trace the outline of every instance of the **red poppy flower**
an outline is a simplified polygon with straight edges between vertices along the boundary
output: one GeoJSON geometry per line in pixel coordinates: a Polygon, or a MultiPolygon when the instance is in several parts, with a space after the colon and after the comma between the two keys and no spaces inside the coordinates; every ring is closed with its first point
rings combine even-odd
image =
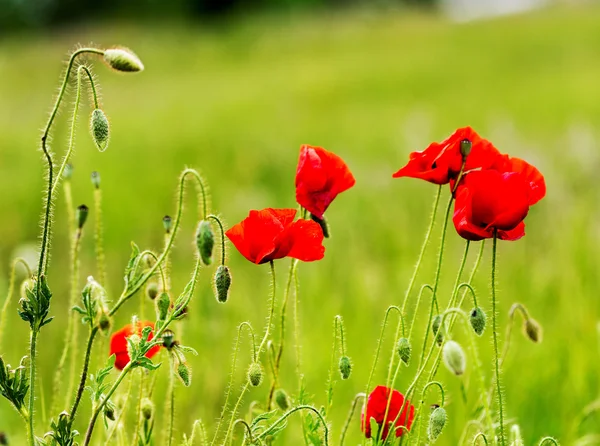
{"type": "Polygon", "coordinates": [[[252,210],[247,218],[227,231],[226,235],[242,255],[253,263],[260,264],[286,257],[290,257],[305,261],[313,261],[324,258],[323,235],[320,225],[310,220],[294,220],[297,211],[293,209],[276,209],[268,208],[260,211],[252,210]]]}
{"type": "Polygon", "coordinates": [[[407,177],[422,179],[435,184],[447,184],[458,177],[463,161],[463,157],[460,149],[462,141],[467,140],[471,142],[471,149],[466,159],[464,171],[479,169],[488,169],[497,162],[497,158],[500,154],[490,141],[482,138],[470,127],[465,127],[457,130],[449,137],[440,143],[434,142],[423,151],[410,153],[408,164],[392,175],[394,178],[407,177]]]}
{"type": "MultiPolygon", "coordinates": [[[[121,371],[130,361],[127,345],[127,338],[135,334],[141,336],[143,328],[147,326],[151,327],[154,331],[154,324],[149,321],[141,321],[136,324],[135,331],[132,324],[128,324],[120,330],[116,332],[111,336],[109,356],[115,354],[116,358],[115,363],[115,367],[121,371]]],[[[154,346],[146,353],[145,357],[152,358],[160,350],[160,346],[154,346]]],[[[150,333],[149,340],[153,339],[153,333],[150,333]]]]}
{"type": "MultiPolygon", "coordinates": [[[[390,424],[396,420],[395,427],[405,426],[410,431],[414,418],[415,407],[407,400],[405,405],[405,396],[396,390],[393,390],[390,404],[384,424],[384,419],[390,393],[390,389],[385,386],[377,386],[369,395],[366,407],[363,411],[361,419],[361,429],[364,433],[366,438],[371,438],[371,419],[375,420],[378,425],[384,425],[381,439],[385,440],[388,436],[390,424]],[[403,404],[402,414],[398,417],[403,404]]],[[[404,433],[404,429],[396,429],[396,437],[400,437],[404,433]]]]}
{"type": "Polygon", "coordinates": [[[295,183],[296,187],[296,198],[297,202],[315,216],[322,220],[324,213],[336,196],[354,186],[355,179],[344,161],[338,156],[320,147],[315,147],[307,145],[302,145],[300,150],[300,154],[295,183]]]}
{"type": "Polygon", "coordinates": [[[497,170],[502,173],[509,172],[515,172],[522,176],[527,182],[529,186],[528,194],[530,206],[536,203],[544,197],[546,193],[546,188],[545,181],[543,176],[536,167],[519,158],[513,157],[506,155],[500,155],[492,167],[492,169],[497,170]]]}

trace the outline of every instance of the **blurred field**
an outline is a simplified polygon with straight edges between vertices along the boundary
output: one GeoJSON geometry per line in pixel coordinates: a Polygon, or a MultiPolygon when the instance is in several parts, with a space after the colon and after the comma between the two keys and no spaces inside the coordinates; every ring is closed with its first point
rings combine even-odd
{"type": "MultiPolygon", "coordinates": [[[[548,195],[527,217],[528,235],[519,242],[499,244],[500,319],[502,323],[512,302],[523,302],[546,329],[543,344],[533,345],[516,332],[504,375],[509,417],[520,424],[528,445],[544,435],[555,435],[567,446],[600,421],[592,419],[578,433],[573,420],[600,392],[597,324],[600,317],[598,255],[600,244],[598,171],[600,106],[600,7],[547,9],[533,14],[458,25],[435,16],[401,13],[328,13],[317,16],[261,16],[206,28],[180,24],[99,24],[42,35],[17,35],[0,42],[0,256],[3,291],[14,250],[37,239],[43,174],[38,142],[67,53],[76,42],[131,46],[146,63],[145,73],[122,77],[95,63],[105,108],[113,126],[110,147],[103,155],[95,150],[87,133],[87,103],[79,119],[74,181],[75,204],[92,203],[91,170],[100,170],[105,198],[105,237],[112,295],[118,295],[131,239],[143,247],[159,248],[162,238],[161,216],[174,212],[173,200],[178,172],[185,166],[201,168],[212,187],[213,207],[231,225],[245,217],[250,208],[295,207],[293,182],[300,143],[318,144],[343,156],[357,177],[357,187],[339,197],[327,213],[333,231],[323,262],[300,265],[303,362],[308,388],[319,405],[324,403],[334,315],[342,314],[346,320],[348,351],[356,366],[351,380],[336,384],[332,438],[336,440],[353,396],[364,389],[384,311],[388,305],[400,303],[425,231],[436,187],[414,180],[393,180],[390,175],[405,162],[408,152],[439,140],[461,125],[471,125],[503,151],[533,161],[547,177],[548,195]]],[[[177,390],[177,432],[188,432],[196,417],[210,424],[219,414],[228,375],[236,325],[247,319],[261,332],[268,294],[268,267],[251,265],[233,250],[229,256],[234,279],[230,303],[216,304],[206,270],[181,341],[201,352],[191,362],[194,372],[192,390],[177,390]]],[[[50,278],[55,295],[52,313],[58,317],[44,330],[40,366],[49,406],[50,386],[65,327],[68,292],[68,246],[64,202],[58,199],[50,278]]],[[[458,380],[443,369],[438,376],[449,388],[449,424],[438,444],[455,445],[474,402],[474,391],[464,405],[458,380]]],[[[181,290],[193,268],[192,238],[196,217],[191,195],[174,256],[174,287],[181,290]]],[[[27,349],[26,325],[18,319],[13,305],[2,355],[14,366],[27,349]]],[[[442,280],[442,302],[446,302],[464,245],[451,229],[442,280]]],[[[25,440],[20,419],[4,399],[0,404],[0,428],[18,445],[25,440]]],[[[95,273],[91,224],[83,245],[82,278],[95,273]]],[[[476,282],[482,305],[489,309],[489,251],[476,282]]],[[[54,138],[53,150],[65,151],[68,114],[65,108],[54,138]]],[[[283,365],[289,391],[295,391],[293,351],[289,343],[283,365]]],[[[478,342],[488,378],[491,374],[490,329],[478,342]]],[[[419,284],[432,281],[436,247],[433,243],[419,284]]],[[[135,298],[120,312],[117,326],[140,308],[135,298]]],[[[361,437],[357,417],[348,444],[359,444],[361,437]]],[[[243,346],[238,384],[248,361],[248,349],[243,346]]],[[[283,288],[287,262],[279,262],[279,290],[283,288]]],[[[282,444],[298,444],[293,428],[282,444]]],[[[404,372],[398,389],[405,389],[412,374],[404,372]]],[[[262,399],[267,390],[265,385],[251,395],[262,399]]]]}

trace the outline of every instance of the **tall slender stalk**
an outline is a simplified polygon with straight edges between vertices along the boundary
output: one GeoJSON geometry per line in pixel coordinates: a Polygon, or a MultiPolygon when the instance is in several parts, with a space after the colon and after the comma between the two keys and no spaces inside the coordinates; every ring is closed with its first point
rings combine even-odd
{"type": "Polygon", "coordinates": [[[505,445],[504,423],[503,404],[503,399],[502,388],[500,380],[500,376],[499,353],[498,344],[496,298],[496,269],[497,247],[497,231],[495,228],[493,239],[492,257],[491,280],[492,308],[492,325],[494,350],[495,372],[495,378],[497,390],[499,417],[500,440],[501,446],[505,445]]]}
{"type": "Polygon", "coordinates": [[[13,260],[9,281],[9,287],[8,292],[0,313],[0,351],[2,351],[2,341],[4,332],[4,328],[6,323],[6,313],[12,299],[16,282],[16,268],[19,263],[23,265],[27,273],[27,277],[30,278],[32,274],[31,270],[29,266],[25,260],[21,258],[17,258],[13,260]]]}

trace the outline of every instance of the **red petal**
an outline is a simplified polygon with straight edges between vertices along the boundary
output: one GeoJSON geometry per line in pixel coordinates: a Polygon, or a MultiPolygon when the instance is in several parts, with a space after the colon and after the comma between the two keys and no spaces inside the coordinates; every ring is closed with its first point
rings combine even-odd
{"type": "Polygon", "coordinates": [[[312,261],[321,260],[324,256],[325,249],[323,245],[323,233],[321,227],[315,222],[311,220],[299,220],[290,225],[287,231],[287,236],[291,241],[291,246],[287,256],[303,261],[312,261]]]}

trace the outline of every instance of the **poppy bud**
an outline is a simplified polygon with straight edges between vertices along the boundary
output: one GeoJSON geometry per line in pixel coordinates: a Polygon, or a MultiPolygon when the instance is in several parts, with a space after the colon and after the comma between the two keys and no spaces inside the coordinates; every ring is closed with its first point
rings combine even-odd
{"type": "Polygon", "coordinates": [[[110,329],[111,325],[111,321],[109,316],[105,313],[103,312],[100,316],[100,317],[98,321],[98,325],[100,329],[103,334],[107,334],[110,329]]]}
{"type": "Polygon", "coordinates": [[[141,61],[134,53],[127,49],[115,48],[105,50],[104,57],[105,62],[112,68],[118,71],[125,72],[136,72],[141,71],[145,68],[141,61]]]}
{"type": "Polygon", "coordinates": [[[2,445],[4,446],[9,444],[8,441],[6,434],[4,432],[0,432],[0,445],[2,445]]]}
{"type": "Polygon", "coordinates": [[[144,418],[144,419],[149,420],[152,418],[154,410],[154,406],[152,402],[149,398],[145,397],[142,401],[141,404],[141,412],[144,418]]]}
{"type": "Polygon", "coordinates": [[[443,353],[443,359],[446,366],[451,372],[458,376],[462,375],[465,371],[466,365],[466,357],[464,352],[461,346],[456,342],[452,340],[448,340],[444,345],[442,355],[443,353]]]}
{"type": "Polygon", "coordinates": [[[170,349],[175,345],[174,333],[170,330],[169,331],[168,329],[163,332],[162,337],[163,347],[170,349]]]}
{"type": "Polygon", "coordinates": [[[114,407],[110,404],[105,404],[104,409],[104,416],[108,419],[112,421],[116,420],[115,419],[115,414],[114,407]]]}
{"type": "Polygon", "coordinates": [[[511,446],[524,446],[524,444],[519,425],[515,424],[514,423],[511,427],[510,432],[510,442],[511,446]]]}
{"type": "Polygon", "coordinates": [[[78,226],[79,229],[82,229],[87,219],[89,211],[89,208],[85,205],[80,205],[76,210],[76,219],[78,226]]]}
{"type": "Polygon", "coordinates": [[[399,339],[397,346],[397,351],[401,360],[407,365],[409,364],[411,356],[411,347],[410,343],[408,339],[404,337],[403,337],[399,339]]]}
{"type": "Polygon", "coordinates": [[[156,301],[157,311],[158,320],[165,320],[167,316],[169,310],[170,304],[170,299],[167,293],[163,292],[156,301]]]}
{"type": "Polygon", "coordinates": [[[93,110],[91,117],[90,124],[90,129],[92,137],[97,147],[100,152],[104,152],[107,147],[109,139],[109,122],[105,114],[102,110],[97,108],[93,110]]]}
{"type": "Polygon", "coordinates": [[[527,318],[525,321],[523,326],[525,335],[534,343],[540,343],[543,338],[543,330],[541,326],[535,319],[531,318],[527,318]]]}
{"type": "Polygon", "coordinates": [[[163,222],[163,226],[166,232],[166,233],[170,233],[172,226],[172,219],[170,216],[166,215],[167,216],[164,216],[162,220],[163,222]]]}
{"type": "Polygon", "coordinates": [[[444,408],[437,406],[431,413],[429,421],[428,430],[428,435],[429,439],[432,443],[435,442],[441,433],[444,427],[446,422],[447,416],[446,412],[444,408]]]}
{"type": "Polygon", "coordinates": [[[100,176],[99,172],[95,171],[93,171],[91,175],[91,181],[93,185],[96,189],[99,189],[100,187],[100,176]]]}
{"type": "Polygon", "coordinates": [[[177,374],[184,386],[189,387],[191,383],[191,370],[189,366],[184,362],[180,362],[177,367],[177,374]]]}
{"type": "Polygon", "coordinates": [[[310,218],[317,223],[321,227],[323,234],[324,238],[329,238],[330,236],[329,226],[324,216],[322,217],[324,218],[320,218],[311,213],[310,218]]]}
{"type": "Polygon", "coordinates": [[[340,358],[339,364],[339,368],[342,379],[345,380],[349,378],[351,373],[352,367],[351,361],[349,357],[345,355],[340,358]]]}
{"type": "MultiPolygon", "coordinates": [[[[127,353],[130,359],[134,356],[134,355],[132,351],[132,345],[134,346],[138,346],[141,342],[141,338],[138,334],[134,333],[127,339],[132,342],[127,342],[127,353]]],[[[135,326],[137,324],[131,324],[135,326]]]]}
{"type": "Polygon", "coordinates": [[[280,388],[275,391],[274,399],[279,408],[284,411],[288,410],[290,406],[289,399],[287,394],[284,390],[280,388]]]}
{"type": "Polygon", "coordinates": [[[225,303],[228,299],[229,295],[229,291],[232,279],[230,271],[228,267],[224,265],[220,265],[217,269],[214,276],[214,285],[216,297],[218,302],[225,303]]]}
{"type": "Polygon", "coordinates": [[[202,262],[206,265],[210,265],[212,262],[212,255],[214,244],[215,237],[211,224],[206,220],[204,220],[199,223],[196,233],[196,242],[197,246],[202,262]]]}
{"type": "Polygon", "coordinates": [[[443,331],[441,328],[442,319],[441,315],[437,315],[434,319],[432,325],[432,329],[433,333],[436,337],[436,341],[439,347],[440,346],[441,346],[443,342],[444,337],[443,335],[443,331]]]}
{"type": "Polygon", "coordinates": [[[65,180],[69,180],[72,178],[73,172],[73,168],[72,164],[68,163],[67,163],[63,171],[63,177],[65,180]]]}
{"type": "Polygon", "coordinates": [[[157,296],[159,291],[157,282],[149,282],[146,286],[146,295],[152,300],[154,300],[157,296]]]}
{"type": "Polygon", "coordinates": [[[470,314],[470,323],[475,333],[479,336],[481,336],[485,328],[486,324],[486,315],[484,311],[479,307],[475,307],[470,314]]]}
{"type": "Polygon", "coordinates": [[[259,387],[262,382],[263,377],[263,373],[261,365],[257,362],[252,362],[249,367],[247,374],[248,379],[253,387],[259,387]]]}
{"type": "Polygon", "coordinates": [[[463,139],[460,143],[460,152],[464,160],[470,153],[472,148],[472,142],[468,139],[463,139]]]}

